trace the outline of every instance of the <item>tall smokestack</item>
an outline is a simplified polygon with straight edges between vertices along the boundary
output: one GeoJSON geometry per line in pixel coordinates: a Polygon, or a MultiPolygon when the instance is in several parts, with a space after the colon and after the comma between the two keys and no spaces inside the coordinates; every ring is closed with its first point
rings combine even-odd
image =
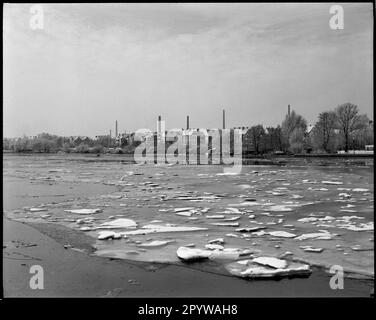
{"type": "Polygon", "coordinates": [[[161,117],[159,114],[158,119],[157,130],[159,134],[161,131],[161,117]]]}
{"type": "Polygon", "coordinates": [[[288,116],[290,116],[290,110],[291,112],[290,107],[290,103],[288,106],[288,116]]]}
{"type": "Polygon", "coordinates": [[[116,119],[115,126],[115,138],[117,138],[118,134],[118,122],[116,119]]]}
{"type": "Polygon", "coordinates": [[[223,129],[225,129],[225,109],[223,109],[223,129]]]}
{"type": "Polygon", "coordinates": [[[189,116],[187,116],[186,128],[188,131],[189,127],[189,116]]]}

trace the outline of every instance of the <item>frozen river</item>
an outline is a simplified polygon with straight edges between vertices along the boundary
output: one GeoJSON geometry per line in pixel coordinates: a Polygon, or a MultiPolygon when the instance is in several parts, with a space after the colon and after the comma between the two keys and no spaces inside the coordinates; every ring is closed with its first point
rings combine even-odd
{"type": "Polygon", "coordinates": [[[206,263],[195,264],[200,268],[235,274],[231,267],[234,262],[257,257],[288,257],[292,260],[329,268],[333,265],[341,266],[353,275],[373,275],[374,270],[373,205],[373,159],[319,159],[288,159],[285,166],[243,166],[241,173],[236,175],[224,175],[223,166],[164,166],[138,165],[131,163],[127,157],[113,156],[43,155],[10,155],[4,155],[4,209],[6,216],[19,221],[58,224],[77,230],[96,239],[94,255],[132,260],[183,263],[176,254],[179,248],[186,248],[189,254],[210,256],[206,263]]]}

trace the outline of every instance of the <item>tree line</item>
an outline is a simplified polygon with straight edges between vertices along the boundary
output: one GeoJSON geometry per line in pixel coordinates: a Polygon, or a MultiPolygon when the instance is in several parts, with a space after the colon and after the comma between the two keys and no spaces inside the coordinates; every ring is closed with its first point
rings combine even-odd
{"type": "Polygon", "coordinates": [[[260,154],[278,151],[288,153],[332,153],[342,150],[346,152],[350,150],[363,150],[366,145],[373,145],[373,122],[364,114],[360,114],[357,106],[350,103],[346,103],[339,106],[333,110],[321,112],[318,116],[317,120],[312,128],[308,128],[306,120],[294,111],[287,115],[281,124],[276,127],[269,127],[265,128],[261,125],[257,125],[245,130],[245,136],[244,136],[246,152],[260,154]]]}
{"type": "MultiPolygon", "coordinates": [[[[261,124],[243,129],[243,152],[248,154],[285,153],[332,153],[342,150],[347,151],[357,149],[364,149],[364,145],[373,145],[373,122],[365,114],[360,114],[357,106],[350,103],[345,103],[330,111],[325,111],[320,113],[313,128],[308,128],[306,119],[294,111],[286,115],[281,124],[275,127],[265,127],[261,124]]],[[[46,133],[42,133],[34,137],[24,137],[13,139],[3,138],[3,150],[9,150],[15,152],[40,152],[47,153],[54,152],[99,153],[113,152],[118,153],[133,153],[135,148],[140,142],[127,138],[121,138],[117,140],[108,136],[99,136],[95,140],[87,137],[74,139],[67,137],[63,137],[46,133]]]]}

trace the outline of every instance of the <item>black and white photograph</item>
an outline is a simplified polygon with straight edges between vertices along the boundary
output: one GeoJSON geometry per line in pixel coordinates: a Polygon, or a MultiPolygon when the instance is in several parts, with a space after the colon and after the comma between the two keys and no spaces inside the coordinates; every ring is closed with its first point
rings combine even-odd
{"type": "Polygon", "coordinates": [[[237,303],[191,304],[183,299],[179,307],[161,306],[172,298],[374,298],[374,75],[373,70],[374,2],[355,3],[230,3],[3,3],[3,196],[2,299],[13,298],[163,298],[158,303],[134,306],[134,315],[177,319],[189,315],[235,315],[240,311],[237,303]]]}

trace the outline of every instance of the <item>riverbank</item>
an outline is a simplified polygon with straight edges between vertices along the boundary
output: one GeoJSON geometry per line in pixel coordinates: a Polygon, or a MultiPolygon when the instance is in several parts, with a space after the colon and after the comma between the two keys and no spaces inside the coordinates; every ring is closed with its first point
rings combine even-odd
{"type": "MultiPolygon", "coordinates": [[[[186,266],[182,266],[163,264],[149,264],[90,256],[89,250],[90,244],[82,240],[73,240],[77,236],[66,232],[64,240],[57,241],[26,224],[3,219],[4,227],[3,259],[4,291],[4,297],[290,297],[369,297],[373,286],[373,281],[353,279],[345,279],[344,290],[332,290],[329,286],[329,275],[321,271],[316,271],[308,278],[283,279],[279,281],[248,281],[227,276],[196,270],[186,266]],[[32,290],[29,286],[30,275],[29,270],[32,265],[41,265],[44,270],[44,290],[32,290]],[[64,243],[70,243],[75,246],[69,248],[64,248],[64,243]]],[[[43,233],[58,234],[57,230],[47,229],[43,233]]]]}

